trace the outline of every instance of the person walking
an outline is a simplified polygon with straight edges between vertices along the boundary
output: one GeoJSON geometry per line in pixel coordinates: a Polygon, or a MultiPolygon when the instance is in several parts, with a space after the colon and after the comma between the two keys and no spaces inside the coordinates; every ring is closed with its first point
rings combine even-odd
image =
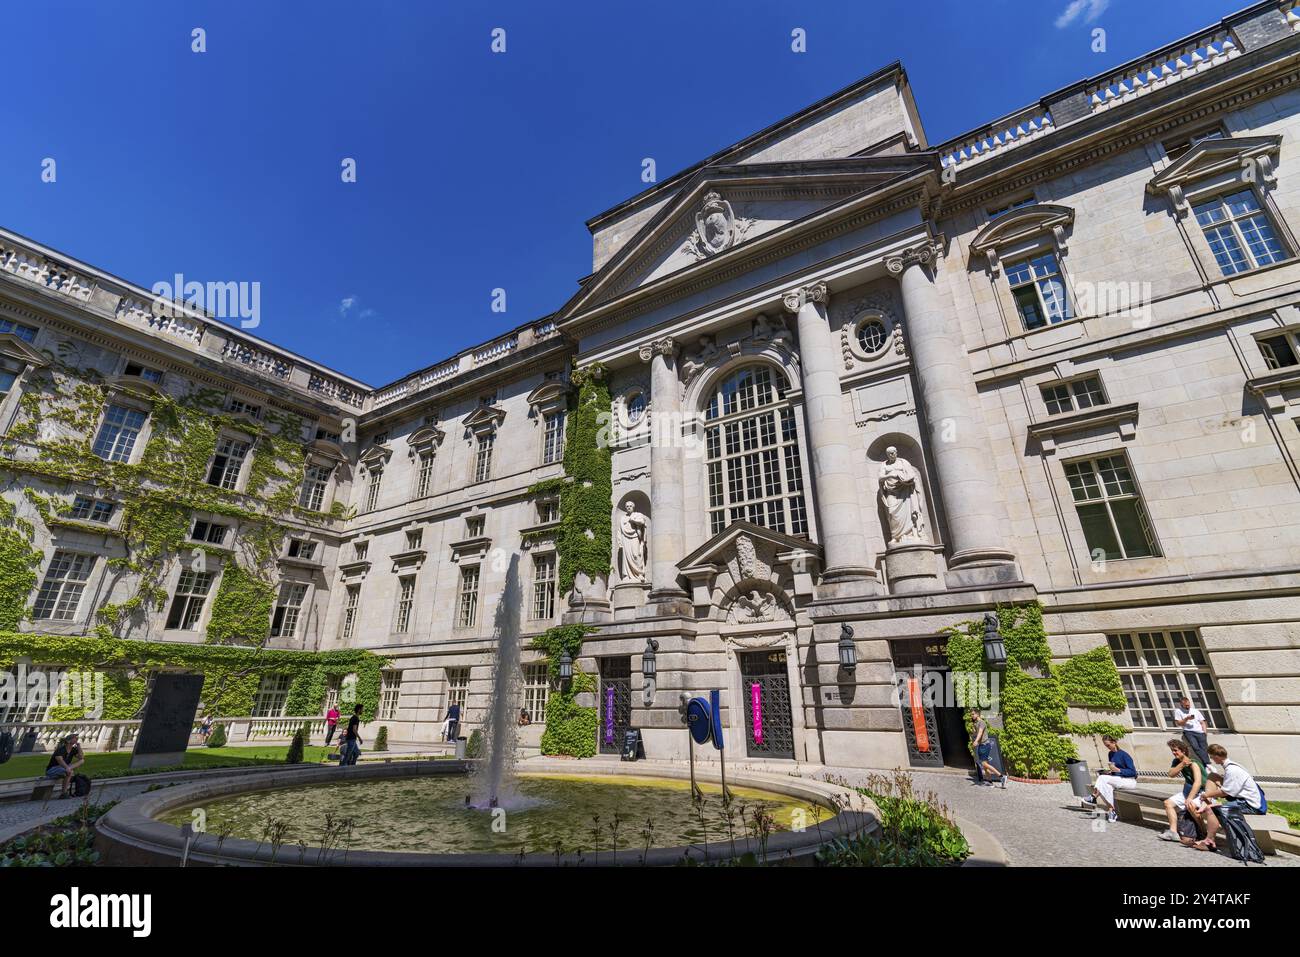
{"type": "Polygon", "coordinates": [[[1092,789],[1093,799],[1087,803],[1098,804],[1107,812],[1108,821],[1114,824],[1118,819],[1114,803],[1114,790],[1133,790],[1137,785],[1137,773],[1132,757],[1120,748],[1117,739],[1107,734],[1102,740],[1108,751],[1108,763],[1109,773],[1099,775],[1092,789]]]}
{"type": "Polygon", "coordinates": [[[1175,724],[1181,728],[1184,736],[1192,751],[1203,766],[1211,763],[1207,748],[1206,724],[1203,714],[1194,707],[1189,697],[1183,696],[1173,713],[1175,724]]]}
{"type": "Polygon", "coordinates": [[[331,705],[326,717],[327,729],[327,734],[325,740],[325,747],[329,746],[336,731],[340,717],[340,713],[336,705],[331,705]]]}
{"type": "Polygon", "coordinates": [[[459,703],[453,702],[449,706],[446,718],[448,730],[447,740],[454,742],[459,735],[459,727],[461,719],[461,708],[459,703]]]}
{"type": "Polygon", "coordinates": [[[361,719],[362,706],[358,704],[349,719],[340,750],[340,766],[356,765],[359,756],[362,740],[359,734],[359,726],[361,719]]]}
{"type": "Polygon", "coordinates": [[[1192,752],[1186,741],[1181,739],[1171,739],[1166,743],[1174,757],[1167,777],[1182,777],[1184,782],[1181,790],[1164,801],[1169,828],[1158,836],[1160,840],[1176,842],[1180,840],[1178,832],[1178,812],[1185,811],[1197,819],[1195,807],[1189,811],[1188,804],[1196,798],[1204,788],[1207,778],[1205,766],[1192,752]]]}
{"type": "Polygon", "coordinates": [[[990,762],[992,748],[987,724],[979,710],[972,708],[970,712],[972,724],[972,738],[981,786],[993,786],[994,780],[1000,781],[1002,788],[1006,787],[1007,775],[990,762]]]}

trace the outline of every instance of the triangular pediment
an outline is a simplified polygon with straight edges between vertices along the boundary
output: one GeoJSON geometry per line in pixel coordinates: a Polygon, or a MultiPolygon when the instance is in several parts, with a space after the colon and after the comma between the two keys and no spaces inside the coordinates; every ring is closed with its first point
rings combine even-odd
{"type": "Polygon", "coordinates": [[[1281,141],[1281,135],[1244,137],[1220,137],[1200,140],[1184,154],[1148,182],[1147,189],[1153,195],[1166,193],[1196,181],[1229,172],[1240,173],[1243,168],[1243,161],[1277,157],[1281,141]]]}
{"type": "Polygon", "coordinates": [[[724,564],[737,552],[737,541],[743,537],[755,543],[764,543],[777,553],[801,552],[820,555],[820,547],[808,540],[792,536],[742,520],[733,522],[679,562],[677,567],[685,571],[707,565],[724,564]]]}
{"type": "Polygon", "coordinates": [[[1068,207],[1051,204],[1037,204],[1019,208],[998,217],[984,226],[971,242],[971,250],[981,254],[991,249],[1017,244],[1049,230],[1070,225],[1074,218],[1074,211],[1068,207]]]}
{"type": "Polygon", "coordinates": [[[530,392],[526,399],[530,408],[535,409],[547,410],[557,407],[563,407],[567,402],[567,397],[573,390],[568,383],[561,380],[547,380],[530,392]]]}
{"type": "Polygon", "coordinates": [[[47,366],[49,361],[45,354],[39,352],[19,337],[11,333],[0,333],[0,352],[22,361],[36,368],[47,366]]]}
{"type": "Polygon", "coordinates": [[[931,154],[913,153],[776,163],[749,163],[707,167],[698,171],[599,271],[583,282],[578,293],[560,313],[562,318],[691,271],[702,272],[724,262],[732,262],[813,220],[826,211],[932,167],[931,154]]]}
{"type": "Polygon", "coordinates": [[[504,418],[506,413],[503,409],[490,405],[481,405],[463,419],[463,424],[466,429],[475,432],[479,432],[495,428],[504,418]]]}

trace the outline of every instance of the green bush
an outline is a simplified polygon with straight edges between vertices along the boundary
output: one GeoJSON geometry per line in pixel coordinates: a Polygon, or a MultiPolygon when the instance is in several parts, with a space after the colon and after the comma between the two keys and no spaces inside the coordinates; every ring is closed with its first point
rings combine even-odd
{"type": "Polygon", "coordinates": [[[227,736],[224,724],[217,724],[207,741],[206,746],[210,748],[215,748],[224,747],[227,742],[227,736]]]}
{"type": "Polygon", "coordinates": [[[302,763],[304,758],[304,733],[301,727],[294,734],[287,751],[285,762],[288,764],[293,764],[302,763]]]}
{"type": "Polygon", "coordinates": [[[377,733],[373,748],[374,751],[388,751],[388,730],[387,726],[381,726],[377,733]]]}
{"type": "Polygon", "coordinates": [[[466,746],[466,756],[469,758],[478,758],[482,757],[484,746],[484,738],[481,729],[475,729],[469,736],[466,746]]]}
{"type": "Polygon", "coordinates": [[[901,867],[947,867],[960,865],[970,854],[969,844],[943,805],[939,804],[933,793],[918,797],[913,791],[910,774],[896,770],[892,776],[869,775],[867,787],[854,789],[873,800],[881,814],[879,835],[836,839],[819,850],[815,860],[819,866],[842,867],[868,866],[901,867]]]}

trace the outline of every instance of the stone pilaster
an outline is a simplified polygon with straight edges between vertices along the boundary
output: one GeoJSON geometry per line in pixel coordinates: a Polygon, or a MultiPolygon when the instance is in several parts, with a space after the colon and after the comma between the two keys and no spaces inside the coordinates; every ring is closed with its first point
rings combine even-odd
{"type": "Polygon", "coordinates": [[[926,452],[931,458],[947,520],[950,547],[948,583],[950,587],[1007,583],[1021,580],[1013,554],[1005,548],[997,491],[991,472],[994,467],[986,428],[969,387],[972,374],[968,356],[962,346],[952,300],[942,294],[931,273],[941,253],[936,243],[926,242],[885,259],[888,271],[899,278],[904,306],[907,336],[930,439],[926,452]]]}
{"type": "Polygon", "coordinates": [[[865,458],[857,462],[848,440],[853,431],[844,420],[842,394],[838,370],[840,358],[824,309],[828,297],[826,285],[821,282],[791,290],[783,295],[784,307],[796,317],[803,391],[803,400],[816,500],[818,532],[823,549],[824,568],[818,597],[844,597],[879,593],[879,583],[865,539],[856,476],[865,466],[865,458]]]}
{"type": "Polygon", "coordinates": [[[692,613],[688,596],[678,583],[678,562],[685,554],[685,521],[683,497],[683,459],[681,393],[675,361],[677,343],[670,337],[664,337],[642,346],[639,351],[640,359],[651,364],[651,451],[650,584],[649,602],[638,611],[647,615],[692,613]]]}

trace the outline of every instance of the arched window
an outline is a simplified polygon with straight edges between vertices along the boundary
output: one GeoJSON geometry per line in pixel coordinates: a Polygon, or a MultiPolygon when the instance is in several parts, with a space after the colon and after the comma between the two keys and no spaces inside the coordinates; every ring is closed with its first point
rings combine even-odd
{"type": "Polygon", "coordinates": [[[808,535],[808,527],[795,414],[787,397],[789,384],[781,370],[765,365],[749,365],[723,379],[710,398],[706,413],[705,441],[710,534],[716,534],[733,521],[741,519],[793,535],[808,535]]]}

